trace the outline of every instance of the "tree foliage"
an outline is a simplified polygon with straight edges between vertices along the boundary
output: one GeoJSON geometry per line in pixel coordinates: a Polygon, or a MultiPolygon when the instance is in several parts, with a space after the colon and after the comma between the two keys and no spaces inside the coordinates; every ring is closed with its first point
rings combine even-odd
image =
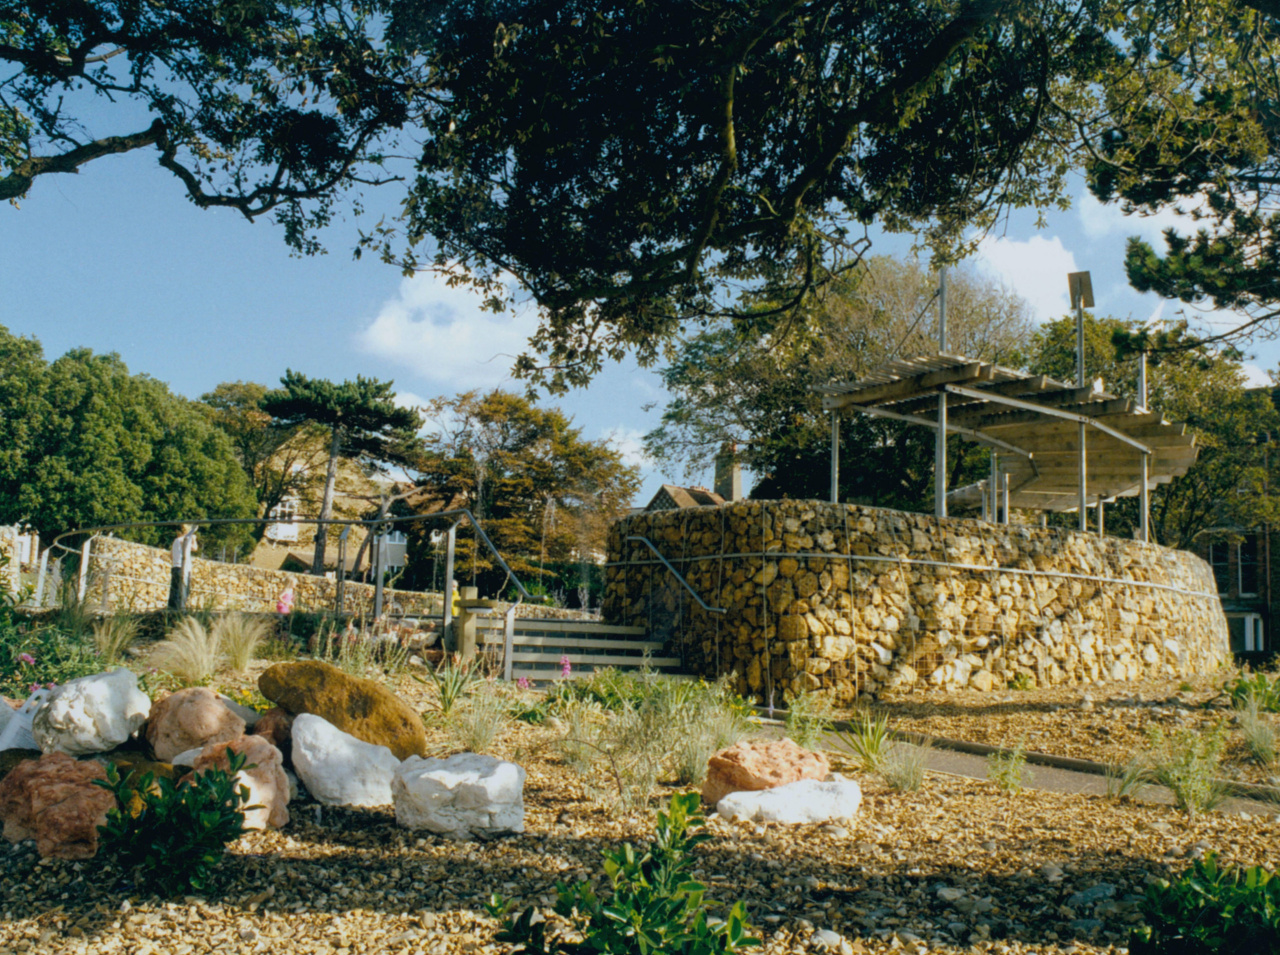
{"type": "MultiPolygon", "coordinates": [[[[793,320],[776,320],[770,333],[760,338],[740,324],[726,319],[683,341],[677,358],[661,372],[671,396],[659,427],[646,436],[647,453],[669,466],[684,465],[688,474],[704,470],[724,443],[736,444],[739,461],[760,476],[754,497],[828,498],[830,487],[830,420],[812,386],[855,380],[892,358],[936,351],[937,276],[916,263],[875,256],[815,297],[815,304],[793,320]]],[[[931,507],[934,436],[930,430],[891,421],[850,414],[841,416],[841,500],[916,510],[931,507]]],[[[957,354],[1018,365],[1031,331],[1026,305],[1012,293],[974,272],[951,271],[947,292],[949,348],[957,354]]],[[[963,453],[959,438],[952,438],[953,484],[974,472],[986,456],[963,453]]]]}
{"type": "MultiPolygon", "coordinates": [[[[119,357],[77,349],[48,364],[37,341],[13,336],[0,328],[0,419],[6,446],[0,457],[0,522],[30,521],[45,538],[75,528],[123,522],[254,516],[254,497],[225,434],[211,425],[195,404],[172,394],[164,384],[145,375],[131,375],[119,357]]],[[[238,544],[246,536],[241,528],[212,529],[205,539],[210,543],[238,544]]],[[[166,529],[142,529],[121,535],[156,544],[171,536],[166,529]]]]}
{"type": "Polygon", "coordinates": [[[274,210],[294,248],[316,251],[311,231],[329,221],[335,196],[353,185],[376,180],[386,137],[409,119],[416,66],[378,41],[379,4],[365,0],[302,2],[295,0],[182,0],[160,4],[129,0],[19,0],[0,0],[0,199],[20,200],[43,175],[77,172],[84,164],[111,154],[154,148],[158,163],[178,178],[190,199],[199,207],[230,207],[251,219],[274,210]],[[103,120],[116,131],[106,135],[88,131],[103,120]]]}
{"type": "MultiPolygon", "coordinates": [[[[263,396],[259,406],[281,427],[290,428],[313,424],[326,432],[328,448],[326,474],[319,518],[325,520],[333,518],[333,502],[340,458],[354,458],[375,466],[387,464],[414,464],[419,448],[416,432],[421,425],[420,415],[414,410],[397,406],[394,399],[393,382],[361,377],[338,384],[324,379],[313,379],[288,369],[281,381],[282,387],[263,396]]],[[[328,525],[321,524],[316,533],[312,572],[317,575],[323,572],[328,525]]]]}
{"type": "MultiPolygon", "coordinates": [[[[469,507],[513,571],[522,576],[555,578],[547,564],[593,562],[595,554],[604,552],[608,524],[625,513],[641,481],[638,469],[623,462],[621,455],[606,442],[588,440],[559,408],[539,408],[524,397],[500,391],[483,393],[472,391],[453,397],[438,397],[424,408],[431,425],[417,480],[432,508],[469,507]]],[[[459,576],[483,575],[483,585],[490,590],[504,586],[503,576],[486,551],[461,541],[459,576]]],[[[429,529],[417,524],[411,533],[426,534],[429,529]]],[[[424,560],[428,547],[414,548],[424,560]]]]}

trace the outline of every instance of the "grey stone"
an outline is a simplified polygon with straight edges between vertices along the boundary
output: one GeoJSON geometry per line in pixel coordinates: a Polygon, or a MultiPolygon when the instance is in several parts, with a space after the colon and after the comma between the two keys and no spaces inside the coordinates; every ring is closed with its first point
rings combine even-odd
{"type": "Polygon", "coordinates": [[[1116,886],[1108,883],[1099,883],[1087,889],[1075,893],[1069,897],[1066,904],[1073,909],[1077,909],[1094,904],[1102,900],[1114,897],[1116,893],[1116,886]]]}

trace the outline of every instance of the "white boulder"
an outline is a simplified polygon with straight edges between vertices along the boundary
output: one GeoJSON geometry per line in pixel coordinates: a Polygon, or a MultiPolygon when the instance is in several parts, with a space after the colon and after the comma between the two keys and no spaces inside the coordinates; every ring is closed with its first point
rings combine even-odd
{"type": "Polygon", "coordinates": [[[54,688],[32,719],[32,736],[43,753],[64,752],[72,757],[110,751],[127,741],[145,722],[150,712],[151,700],[138,688],[136,676],[127,669],[121,668],[114,671],[77,678],[54,688]]]}
{"type": "Polygon", "coordinates": [[[399,767],[392,782],[396,821],[403,827],[427,830],[450,838],[462,839],[524,832],[523,787],[527,772],[519,765],[482,754],[463,753],[444,759],[409,757],[399,767]]]}
{"type": "Polygon", "coordinates": [[[765,790],[735,792],[725,796],[716,804],[719,816],[732,821],[765,822],[789,825],[826,823],[837,820],[849,820],[857,814],[862,798],[861,789],[856,781],[840,778],[833,778],[826,780],[806,779],[765,790]]]}
{"type": "Polygon", "coordinates": [[[295,718],[292,728],[292,757],[295,771],[309,793],[321,804],[339,806],[379,806],[392,804],[392,780],[400,763],[389,748],[365,742],[340,730],[322,718],[311,714],[300,714],[295,718]]]}

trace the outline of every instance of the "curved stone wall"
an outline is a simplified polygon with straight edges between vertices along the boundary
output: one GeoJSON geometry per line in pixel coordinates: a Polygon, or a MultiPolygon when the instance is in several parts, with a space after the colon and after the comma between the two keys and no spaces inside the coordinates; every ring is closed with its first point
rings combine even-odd
{"type": "Polygon", "coordinates": [[[610,530],[604,615],[607,622],[646,627],[683,655],[687,669],[711,677],[736,671],[741,693],[778,705],[799,689],[821,691],[847,703],[860,694],[919,685],[993,690],[1014,683],[1039,686],[1207,673],[1230,658],[1226,623],[1209,565],[1192,554],[1127,540],[1021,525],[1005,525],[814,501],[744,502],[729,505],[647,513],[620,520],[610,530]],[[645,544],[631,537],[646,537],[718,614],[703,610],[645,544]]]}

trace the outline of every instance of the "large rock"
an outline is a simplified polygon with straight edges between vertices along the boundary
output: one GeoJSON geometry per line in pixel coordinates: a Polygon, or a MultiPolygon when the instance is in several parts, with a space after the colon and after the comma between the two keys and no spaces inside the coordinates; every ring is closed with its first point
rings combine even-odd
{"type": "Polygon", "coordinates": [[[862,797],[861,789],[855,781],[846,779],[817,780],[807,779],[766,790],[733,792],[721,799],[716,806],[719,815],[732,821],[765,822],[790,825],[823,823],[851,819],[858,811],[862,797]]]}
{"type": "Polygon", "coordinates": [[[227,706],[221,696],[209,688],[197,687],[180,690],[157,701],[152,705],[145,732],[146,738],[157,759],[167,762],[187,750],[236,739],[244,735],[246,722],[227,706]]]}
{"type": "Polygon", "coordinates": [[[36,743],[44,753],[62,752],[74,756],[110,751],[125,742],[146,722],[152,702],[137,686],[136,676],[126,669],[121,669],[74,679],[55,688],[33,718],[32,733],[36,743]]]}
{"type": "Polygon", "coordinates": [[[393,802],[391,784],[400,762],[389,748],[365,742],[339,729],[321,717],[303,713],[294,720],[292,728],[292,751],[295,771],[310,794],[321,804],[347,806],[375,806],[388,805],[393,802]]]}
{"type": "Polygon", "coordinates": [[[463,753],[444,759],[408,758],[397,770],[391,785],[397,824],[412,829],[424,829],[451,838],[487,837],[524,832],[523,786],[527,773],[521,766],[481,754],[463,753]]]}
{"type": "Polygon", "coordinates": [[[425,729],[419,714],[380,684],[352,676],[331,665],[316,661],[274,664],[259,677],[259,690],[269,700],[293,714],[308,714],[319,716],[339,729],[365,742],[387,747],[400,759],[425,753],[426,745],[425,729]]]}
{"type": "Polygon", "coordinates": [[[284,754],[287,763],[290,757],[291,739],[291,728],[294,717],[287,711],[279,707],[275,707],[262,714],[252,729],[253,735],[262,736],[284,754]]]}
{"type": "Polygon", "coordinates": [[[65,859],[88,859],[96,854],[98,846],[98,826],[105,825],[108,811],[116,806],[115,798],[110,791],[94,784],[94,780],[105,780],[106,774],[102,767],[95,761],[78,761],[63,753],[57,752],[20,763],[0,783],[0,819],[4,823],[3,836],[11,842],[34,839],[41,857],[65,859]]]}
{"type": "Polygon", "coordinates": [[[702,788],[702,798],[707,805],[715,806],[731,792],[765,790],[806,779],[825,779],[831,772],[825,755],[803,749],[788,738],[769,740],[746,740],[713,755],[708,762],[708,772],[702,788]]]}
{"type": "Polygon", "coordinates": [[[0,779],[4,778],[15,768],[24,761],[39,759],[42,754],[39,750],[21,749],[7,749],[0,752],[0,779]]]}
{"type": "Polygon", "coordinates": [[[281,828],[289,822],[288,803],[290,799],[290,787],[283,767],[281,752],[262,736],[250,735],[227,742],[217,742],[206,745],[194,764],[194,772],[199,773],[213,767],[229,772],[230,766],[228,752],[245,756],[245,766],[237,774],[235,780],[237,787],[244,786],[248,789],[248,798],[242,805],[259,807],[245,811],[244,828],[250,829],[281,828]]]}

